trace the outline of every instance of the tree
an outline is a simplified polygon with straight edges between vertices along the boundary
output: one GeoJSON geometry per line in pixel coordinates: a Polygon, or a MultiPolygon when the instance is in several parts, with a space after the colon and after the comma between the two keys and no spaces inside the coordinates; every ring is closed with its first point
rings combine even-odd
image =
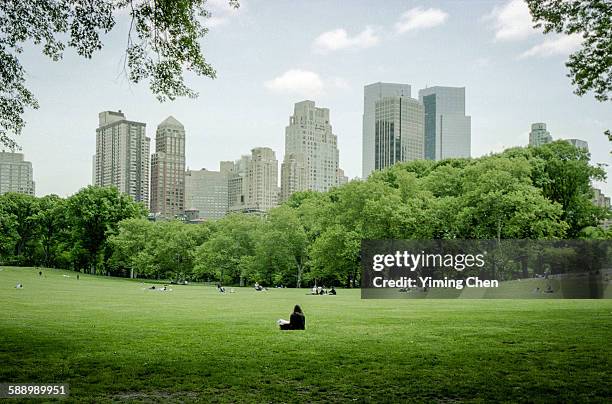
{"type": "Polygon", "coordinates": [[[0,197],[0,232],[1,250],[5,250],[6,254],[13,257],[12,260],[19,264],[24,264],[33,263],[33,248],[32,244],[36,242],[38,227],[34,217],[38,212],[39,208],[37,199],[33,196],[15,193],[6,193],[0,197]]]}
{"type": "Polygon", "coordinates": [[[255,247],[254,236],[258,227],[263,220],[258,217],[241,214],[231,214],[215,222],[213,232],[208,239],[196,248],[194,273],[197,278],[204,279],[214,278],[222,282],[242,282],[250,269],[251,257],[253,256],[255,247]]]}
{"type": "Polygon", "coordinates": [[[335,225],[326,229],[318,239],[311,245],[310,254],[312,261],[312,268],[310,276],[323,282],[340,282],[344,283],[346,287],[354,287],[358,285],[360,278],[359,255],[361,247],[361,237],[357,232],[347,229],[340,225],[335,225]]]}
{"type": "Polygon", "coordinates": [[[307,255],[308,241],[306,231],[300,222],[297,211],[286,205],[270,210],[266,222],[261,226],[256,234],[255,256],[252,264],[260,275],[259,281],[265,280],[270,283],[301,286],[303,275],[307,262],[307,255]]]}
{"type": "Polygon", "coordinates": [[[109,237],[109,245],[112,250],[110,265],[114,273],[120,273],[127,275],[128,270],[130,278],[135,278],[139,274],[147,274],[149,266],[150,258],[146,251],[148,245],[148,241],[152,239],[153,228],[154,224],[148,220],[143,218],[133,218],[124,220],[119,223],[117,232],[109,237]]]}
{"type": "Polygon", "coordinates": [[[67,199],[67,212],[70,222],[72,240],[75,261],[80,254],[83,264],[95,274],[98,269],[103,269],[106,259],[104,253],[107,246],[107,238],[117,231],[119,222],[125,219],[143,217],[145,216],[146,210],[142,204],[136,202],[129,196],[119,192],[115,187],[104,187],[88,186],[67,199]]]}
{"type": "Polygon", "coordinates": [[[563,211],[561,219],[568,223],[569,227],[567,235],[571,238],[575,238],[582,228],[589,226],[596,226],[600,220],[605,217],[605,211],[591,203],[592,193],[591,180],[605,180],[605,171],[600,167],[594,167],[589,164],[589,153],[583,149],[577,148],[565,141],[558,141],[531,149],[535,158],[531,161],[534,168],[531,175],[533,184],[542,190],[543,196],[562,205],[563,211]]]}
{"type": "Polygon", "coordinates": [[[48,195],[38,199],[39,211],[32,217],[38,228],[39,238],[43,253],[42,264],[47,267],[54,267],[56,263],[56,258],[59,253],[62,246],[61,243],[67,232],[66,227],[65,207],[66,205],[65,200],[56,195],[48,195]]]}
{"type": "Polygon", "coordinates": [[[581,35],[583,39],[581,48],[570,56],[566,64],[569,69],[569,76],[576,87],[575,93],[580,96],[590,91],[594,91],[596,100],[603,101],[609,100],[612,92],[612,3],[608,0],[526,0],[533,18],[536,28],[543,27],[544,33],[555,32],[570,35],[574,34],[581,35]]]}
{"type": "MultiPolygon", "coordinates": [[[[127,11],[130,16],[130,24],[124,60],[124,64],[128,78],[133,84],[148,79],[150,88],[160,101],[171,100],[181,96],[198,97],[196,93],[185,84],[183,77],[184,69],[200,76],[214,78],[216,74],[214,69],[205,59],[199,42],[208,31],[199,20],[210,15],[205,6],[207,0],[92,0],[84,1],[62,0],[29,0],[25,1],[1,1],[0,7],[0,145],[16,147],[15,135],[19,135],[25,124],[23,115],[26,108],[38,108],[37,100],[25,84],[25,71],[19,60],[23,44],[30,41],[41,46],[43,53],[55,61],[60,60],[66,47],[74,48],[81,57],[90,58],[103,46],[101,35],[106,34],[114,28],[116,12],[127,11]]],[[[237,8],[239,0],[229,0],[229,4],[237,8]]]]}

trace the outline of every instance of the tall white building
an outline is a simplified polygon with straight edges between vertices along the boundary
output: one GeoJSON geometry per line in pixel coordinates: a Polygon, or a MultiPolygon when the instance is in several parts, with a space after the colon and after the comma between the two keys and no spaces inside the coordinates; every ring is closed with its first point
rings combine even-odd
{"type": "Polygon", "coordinates": [[[285,156],[281,169],[281,188],[286,187],[280,191],[284,201],[291,193],[302,190],[311,190],[324,192],[338,185],[337,171],[339,167],[339,152],[337,146],[337,136],[333,134],[330,122],[329,108],[319,108],[315,106],[315,102],[307,100],[294,104],[294,113],[290,118],[289,124],[285,130],[285,156]]]}
{"type": "Polygon", "coordinates": [[[247,195],[248,210],[256,212],[265,212],[273,207],[277,206],[279,193],[278,182],[278,161],[273,150],[267,147],[261,147],[252,149],[251,159],[248,170],[247,195]]]}
{"type": "Polygon", "coordinates": [[[148,207],[149,201],[149,163],[150,141],[145,132],[145,123],[129,121],[121,111],[106,111],[99,114],[99,126],[96,130],[96,144],[94,185],[106,187],[114,186],[121,192],[131,196],[136,201],[141,202],[148,207]]]}
{"type": "Polygon", "coordinates": [[[362,135],[362,177],[367,178],[371,172],[375,170],[376,138],[375,116],[376,106],[376,102],[385,97],[394,97],[398,96],[411,97],[411,86],[407,84],[387,83],[379,82],[364,86],[364,105],[362,135]]]}
{"type": "Polygon", "coordinates": [[[380,170],[400,162],[424,159],[424,110],[422,104],[416,100],[406,96],[388,96],[375,101],[375,170],[380,170]]]}
{"type": "Polygon", "coordinates": [[[185,208],[185,130],[183,125],[171,115],[158,125],[156,133],[156,151],[151,158],[151,188],[150,209],[151,213],[167,218],[173,218],[182,214],[185,208]]]}
{"type": "Polygon", "coordinates": [[[308,173],[304,157],[304,155],[300,153],[290,153],[284,155],[284,160],[281,166],[281,188],[280,201],[283,202],[289,198],[291,194],[308,189],[308,173]]]}
{"type": "Polygon", "coordinates": [[[239,159],[234,162],[222,161],[221,166],[223,169],[228,171],[228,212],[242,212],[247,210],[248,203],[247,199],[248,189],[248,172],[251,160],[251,155],[244,155],[239,159]]]}
{"type": "Polygon", "coordinates": [[[533,123],[531,126],[531,130],[529,136],[529,146],[538,146],[552,142],[552,137],[546,128],[546,123],[533,123]]]}
{"type": "Polygon", "coordinates": [[[278,180],[278,161],[273,150],[267,147],[252,148],[251,155],[243,156],[232,164],[221,162],[222,171],[228,171],[228,212],[264,213],[278,204],[279,193],[278,180]]]}
{"type": "Polygon", "coordinates": [[[465,115],[465,87],[451,87],[435,86],[419,90],[419,101],[424,105],[425,113],[425,159],[438,160],[448,158],[471,157],[471,117],[465,115]]]}
{"type": "Polygon", "coordinates": [[[0,152],[0,195],[5,193],[12,192],[26,194],[35,196],[35,184],[33,180],[33,171],[31,162],[24,160],[24,155],[20,153],[6,152],[0,152]]]}
{"type": "Polygon", "coordinates": [[[226,215],[228,208],[228,171],[210,171],[205,169],[197,170],[187,170],[185,174],[185,210],[198,210],[198,219],[219,219],[226,215]]]}

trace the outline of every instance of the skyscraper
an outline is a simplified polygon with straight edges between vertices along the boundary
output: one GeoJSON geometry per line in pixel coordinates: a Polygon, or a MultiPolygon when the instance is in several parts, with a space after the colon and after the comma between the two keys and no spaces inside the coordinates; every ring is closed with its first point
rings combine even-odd
{"type": "Polygon", "coordinates": [[[228,177],[228,212],[263,213],[277,205],[279,196],[278,179],[278,161],[273,150],[266,147],[253,148],[250,155],[245,155],[231,165],[226,162],[221,162],[222,170],[229,170],[228,177]]]}
{"type": "Polygon", "coordinates": [[[337,136],[333,134],[330,119],[329,109],[316,107],[314,101],[304,101],[294,104],[294,113],[290,118],[289,124],[285,130],[285,156],[281,169],[281,193],[283,201],[294,192],[302,190],[311,190],[324,192],[338,185],[337,171],[339,167],[339,152],[337,146],[337,136]]]}
{"type": "Polygon", "coordinates": [[[156,152],[151,157],[151,213],[167,218],[173,218],[183,213],[185,200],[185,130],[183,125],[171,115],[158,125],[156,133],[156,152]]]}
{"type": "Polygon", "coordinates": [[[273,150],[267,147],[253,148],[247,176],[248,180],[247,185],[247,201],[249,211],[260,212],[265,212],[278,204],[279,189],[278,186],[278,161],[273,150]]]}
{"type": "Polygon", "coordinates": [[[364,105],[362,135],[362,177],[367,178],[371,172],[375,170],[376,137],[375,132],[375,118],[376,102],[385,97],[398,96],[411,97],[411,86],[407,84],[387,83],[379,82],[364,86],[364,105]]]}
{"type": "Polygon", "coordinates": [[[247,188],[248,184],[248,172],[251,159],[251,155],[243,155],[240,159],[233,162],[221,161],[221,167],[228,170],[228,212],[242,212],[247,210],[248,205],[247,196],[248,192],[247,188]]]}
{"type": "Polygon", "coordinates": [[[308,189],[308,173],[303,154],[299,153],[288,153],[290,154],[285,154],[283,163],[281,165],[281,188],[280,201],[284,202],[295,192],[306,190],[308,189]]]}
{"type": "Polygon", "coordinates": [[[223,170],[220,171],[209,171],[205,169],[197,170],[187,170],[185,174],[185,210],[198,210],[198,218],[203,219],[218,219],[224,217],[228,210],[228,172],[223,170]]]}
{"type": "Polygon", "coordinates": [[[114,186],[121,192],[131,196],[136,201],[141,202],[148,207],[149,201],[149,161],[150,141],[145,132],[145,123],[130,121],[126,119],[124,114],[120,111],[106,111],[99,113],[99,125],[96,131],[96,137],[95,172],[95,179],[94,184],[98,186],[114,186]]]}
{"type": "Polygon", "coordinates": [[[418,101],[407,96],[387,96],[375,101],[375,155],[374,166],[375,170],[380,170],[393,165],[399,162],[410,161],[424,158],[424,113],[423,106],[418,101]]]}
{"type": "Polygon", "coordinates": [[[548,143],[552,143],[552,137],[546,129],[546,123],[533,123],[531,126],[531,131],[529,135],[529,146],[539,146],[548,143]]]}
{"type": "Polygon", "coordinates": [[[425,159],[438,160],[447,158],[466,157],[471,157],[471,117],[465,115],[465,87],[451,87],[435,86],[419,90],[419,101],[424,104],[425,114],[425,159]]]}
{"type": "Polygon", "coordinates": [[[6,152],[0,152],[0,195],[9,192],[14,192],[35,196],[35,184],[33,180],[33,171],[31,162],[24,160],[24,155],[20,153],[6,152]]]}

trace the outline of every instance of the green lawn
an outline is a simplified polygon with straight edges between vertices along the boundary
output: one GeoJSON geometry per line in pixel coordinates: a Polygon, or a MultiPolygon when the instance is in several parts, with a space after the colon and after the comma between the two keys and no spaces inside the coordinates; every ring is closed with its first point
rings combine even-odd
{"type": "Polygon", "coordinates": [[[468,401],[603,402],[612,399],[612,300],[361,300],[358,290],[339,290],[339,296],[309,296],[305,290],[276,289],[264,292],[238,287],[235,294],[220,295],[214,288],[197,285],[174,286],[171,292],[146,291],[140,282],[83,275],[77,281],[75,273],[45,269],[42,279],[34,268],[0,268],[0,382],[43,382],[70,383],[72,401],[217,401],[221,402],[406,401],[468,401]],[[307,331],[281,332],[274,322],[279,318],[287,318],[295,303],[302,305],[307,318],[307,331]],[[14,289],[18,280],[24,284],[23,290],[14,289]]]}

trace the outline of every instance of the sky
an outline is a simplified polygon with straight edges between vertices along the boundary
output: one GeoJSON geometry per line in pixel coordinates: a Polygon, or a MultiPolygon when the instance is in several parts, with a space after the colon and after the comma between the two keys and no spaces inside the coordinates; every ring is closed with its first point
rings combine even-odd
{"type": "MultiPolygon", "coordinates": [[[[363,86],[378,81],[411,84],[414,98],[422,87],[438,85],[466,87],[466,113],[472,117],[472,157],[527,144],[531,122],[545,122],[553,138],[578,138],[588,141],[594,163],[611,163],[610,145],[602,132],[612,126],[612,103],[597,102],[592,94],[576,97],[564,64],[569,54],[580,46],[580,38],[547,34],[532,28],[528,11],[522,0],[485,1],[315,0],[242,0],[240,10],[230,9],[226,0],[208,0],[212,17],[204,22],[211,29],[202,41],[205,57],[217,70],[217,79],[187,75],[187,83],[200,94],[198,98],[159,103],[145,84],[130,84],[123,71],[123,58],[129,24],[128,15],[118,15],[115,29],[104,37],[104,48],[87,61],[68,49],[61,62],[54,62],[42,55],[40,47],[26,43],[21,59],[27,74],[27,84],[39,100],[40,109],[26,111],[27,125],[18,141],[27,160],[32,161],[37,195],[56,194],[67,197],[91,182],[98,112],[121,109],[129,120],[145,122],[153,153],[156,126],[170,114],[183,123],[186,130],[186,160],[188,168],[218,170],[220,160],[236,160],[255,147],[271,147],[281,163],[284,153],[284,133],[295,102],[309,99],[330,110],[333,132],[337,135],[341,166],[350,179],[361,175],[363,86]]],[[[611,182],[594,184],[611,196],[611,182]]],[[[612,176],[612,167],[607,167],[608,176],[612,176]]]]}

